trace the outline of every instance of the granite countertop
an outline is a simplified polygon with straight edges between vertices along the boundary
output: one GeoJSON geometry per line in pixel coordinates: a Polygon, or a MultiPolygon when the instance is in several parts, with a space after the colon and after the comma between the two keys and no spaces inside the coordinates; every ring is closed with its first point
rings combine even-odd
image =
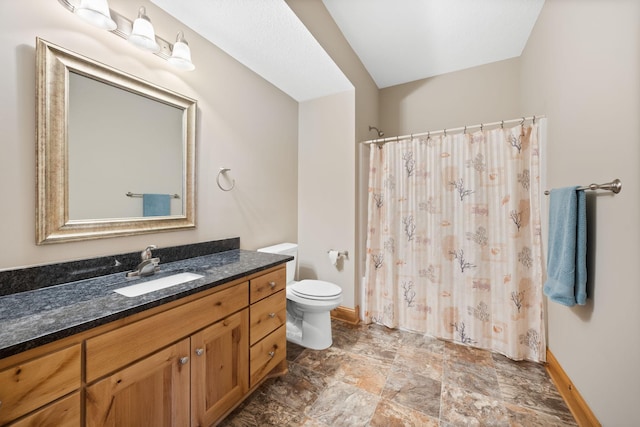
{"type": "Polygon", "coordinates": [[[149,277],[127,279],[124,273],[111,274],[8,295],[0,297],[0,358],[4,358],[41,345],[46,344],[175,300],[278,265],[294,258],[289,256],[236,249],[163,264],[161,259],[160,271],[149,277]],[[183,272],[191,272],[205,276],[199,279],[135,297],[126,297],[113,291],[118,288],[160,278],[183,272]]]}

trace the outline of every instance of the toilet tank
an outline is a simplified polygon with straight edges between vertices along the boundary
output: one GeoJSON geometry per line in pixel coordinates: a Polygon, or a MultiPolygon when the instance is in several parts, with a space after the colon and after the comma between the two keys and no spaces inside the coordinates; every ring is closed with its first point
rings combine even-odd
{"type": "Polygon", "coordinates": [[[298,245],[294,243],[281,243],[269,247],[261,248],[256,251],[261,252],[270,253],[293,256],[295,258],[291,261],[287,262],[286,267],[286,279],[288,284],[293,281],[295,277],[296,270],[297,256],[297,251],[298,245]]]}

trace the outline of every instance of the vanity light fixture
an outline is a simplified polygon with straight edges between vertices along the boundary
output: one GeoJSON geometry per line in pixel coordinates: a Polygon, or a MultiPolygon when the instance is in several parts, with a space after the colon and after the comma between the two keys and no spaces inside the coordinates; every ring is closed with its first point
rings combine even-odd
{"type": "Polygon", "coordinates": [[[111,17],[107,0],[81,0],[80,5],[74,10],[75,14],[97,27],[111,31],[115,30],[117,26],[116,22],[111,17]]]}
{"type": "Polygon", "coordinates": [[[173,46],[172,53],[171,57],[167,59],[168,62],[178,68],[191,71],[195,69],[195,67],[191,60],[191,54],[189,46],[186,40],[185,40],[183,32],[179,31],[176,37],[176,41],[173,46]]]}
{"type": "Polygon", "coordinates": [[[161,49],[156,41],[154,28],[150,20],[146,14],[146,9],[142,5],[139,9],[137,17],[133,23],[132,31],[128,38],[129,42],[141,49],[153,52],[157,52],[161,49]]]}
{"type": "Polygon", "coordinates": [[[115,11],[110,9],[106,0],[58,0],[66,9],[88,21],[99,28],[107,29],[112,33],[130,42],[141,49],[148,51],[165,60],[177,68],[183,70],[194,70],[196,66],[192,63],[190,49],[182,31],[179,31],[174,44],[156,35],[152,24],[146,13],[145,7],[141,6],[138,11],[138,16],[133,22],[129,19],[115,11]]]}

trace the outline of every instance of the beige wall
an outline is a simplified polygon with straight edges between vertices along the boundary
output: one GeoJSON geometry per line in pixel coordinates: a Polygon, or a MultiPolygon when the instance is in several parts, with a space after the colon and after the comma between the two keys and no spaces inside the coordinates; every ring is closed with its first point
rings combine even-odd
{"type": "Polygon", "coordinates": [[[299,254],[298,263],[298,279],[317,279],[329,281],[338,284],[343,290],[343,307],[354,307],[354,261],[352,257],[337,266],[331,263],[327,253],[330,249],[354,253],[354,244],[355,180],[353,169],[355,154],[353,149],[355,108],[353,90],[301,103],[299,117],[299,154],[298,159],[299,177],[298,210],[299,214],[298,223],[299,254]]]}
{"type": "Polygon", "coordinates": [[[151,243],[162,247],[239,236],[243,248],[252,249],[277,241],[297,239],[297,174],[298,104],[288,96],[188,29],[148,1],[109,0],[111,8],[126,16],[135,17],[139,5],[144,5],[160,37],[173,41],[178,30],[184,29],[197,67],[193,72],[176,71],[156,56],[139,51],[122,39],[85,23],[71,14],[56,1],[27,0],[19,2],[0,1],[0,24],[2,31],[0,50],[4,65],[0,70],[0,115],[2,119],[2,154],[0,158],[0,184],[2,199],[0,214],[0,268],[5,269],[138,250],[151,243]],[[172,232],[43,246],[35,246],[35,40],[36,36],[198,100],[197,153],[197,230],[172,232]],[[230,176],[236,180],[236,188],[230,192],[221,192],[214,181],[221,166],[231,168],[230,176]]]}
{"type": "MultiPolygon", "coordinates": [[[[316,210],[314,216],[319,222],[307,221],[301,212],[299,216],[300,224],[298,229],[300,248],[307,271],[317,271],[319,279],[330,280],[334,278],[343,288],[344,301],[343,306],[353,308],[358,304],[362,260],[365,256],[363,248],[366,215],[361,201],[366,197],[366,186],[362,187],[364,181],[355,179],[360,173],[358,152],[360,148],[359,142],[369,138],[368,125],[375,125],[378,118],[378,88],[340,31],[321,1],[285,0],[354,86],[354,94],[346,93],[301,105],[301,110],[309,112],[316,110],[322,115],[311,120],[326,127],[322,133],[337,140],[329,141],[310,135],[305,136],[301,126],[300,159],[311,159],[303,150],[310,149],[309,142],[316,139],[321,146],[314,148],[328,171],[321,172],[347,177],[340,185],[327,190],[318,201],[324,203],[311,202],[316,210]],[[324,241],[326,237],[318,231],[331,229],[335,244],[348,241],[350,247],[336,248],[349,250],[350,256],[342,273],[338,273],[330,266],[326,253],[328,242],[321,248],[307,250],[316,245],[315,241],[324,241]],[[356,127],[348,131],[349,135],[335,135],[332,127],[339,129],[346,126],[338,114],[350,114],[356,127]],[[336,198],[347,202],[340,206],[329,201],[336,198]],[[346,170],[339,171],[333,166],[335,162],[345,166],[346,170]],[[326,110],[335,102],[334,113],[326,110]],[[344,234],[338,238],[338,229],[344,234]],[[347,158],[350,163],[344,163],[347,158]],[[335,216],[339,212],[339,219],[335,216]]],[[[323,180],[323,175],[312,173],[316,168],[309,169],[301,163],[299,169],[300,184],[323,180]]],[[[300,202],[299,209],[308,210],[306,203],[300,202]]],[[[307,197],[301,189],[299,197],[307,197]]]]}
{"type": "Polygon", "coordinates": [[[619,195],[600,193],[589,197],[588,289],[590,296],[586,306],[570,308],[548,302],[548,337],[549,347],[603,426],[629,426],[638,424],[637,407],[640,395],[640,313],[638,306],[640,295],[638,260],[640,253],[640,142],[640,23],[640,3],[635,0],[600,1],[596,0],[547,0],[521,58],[522,105],[525,110],[547,113],[548,121],[547,181],[550,187],[606,182],[614,178],[622,179],[623,189],[619,195]]]}
{"type": "Polygon", "coordinates": [[[519,104],[520,76],[520,60],[516,58],[477,67],[391,87],[380,90],[380,106],[379,110],[380,126],[387,136],[403,135],[503,120],[515,118],[522,115],[519,104]]]}

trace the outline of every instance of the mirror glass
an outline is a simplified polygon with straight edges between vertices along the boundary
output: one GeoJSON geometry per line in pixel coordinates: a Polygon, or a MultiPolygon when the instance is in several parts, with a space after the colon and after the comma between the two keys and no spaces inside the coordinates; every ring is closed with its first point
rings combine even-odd
{"type": "Polygon", "coordinates": [[[70,71],[69,76],[68,119],[69,220],[140,217],[144,215],[142,198],[126,194],[170,194],[167,215],[182,215],[182,178],[183,174],[182,149],[182,120],[183,110],[98,81],[70,71]]]}
{"type": "Polygon", "coordinates": [[[118,236],[195,227],[194,215],[195,195],[194,166],[196,101],[121,72],[42,40],[37,39],[38,84],[37,89],[37,127],[38,131],[37,170],[37,244],[118,236]]]}

